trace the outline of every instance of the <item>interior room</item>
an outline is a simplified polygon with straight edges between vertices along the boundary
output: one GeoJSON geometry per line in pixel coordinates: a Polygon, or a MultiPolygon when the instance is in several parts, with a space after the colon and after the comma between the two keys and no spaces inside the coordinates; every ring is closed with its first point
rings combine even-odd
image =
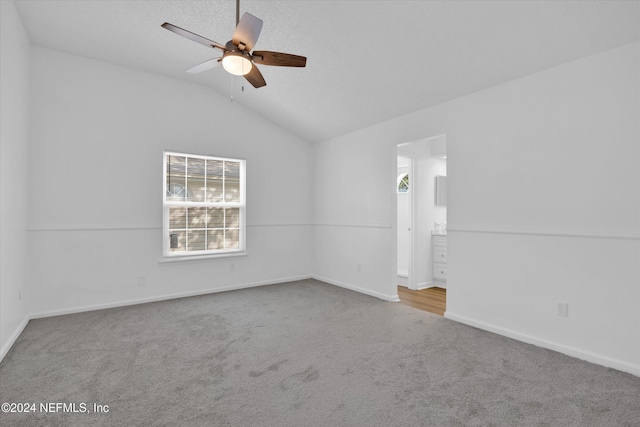
{"type": "Polygon", "coordinates": [[[0,2],[0,391],[1,425],[634,425],[640,417],[640,1],[399,2],[393,1],[202,1],[4,0],[0,2]]]}

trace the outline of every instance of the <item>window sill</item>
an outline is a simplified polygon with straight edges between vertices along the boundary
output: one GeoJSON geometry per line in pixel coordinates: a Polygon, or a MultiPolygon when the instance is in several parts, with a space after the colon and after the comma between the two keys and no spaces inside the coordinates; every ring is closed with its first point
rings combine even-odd
{"type": "Polygon", "coordinates": [[[186,255],[164,256],[158,263],[169,263],[191,261],[205,260],[216,259],[222,259],[238,257],[243,257],[249,254],[245,251],[240,251],[236,252],[233,252],[221,254],[214,254],[192,255],[186,255]]]}

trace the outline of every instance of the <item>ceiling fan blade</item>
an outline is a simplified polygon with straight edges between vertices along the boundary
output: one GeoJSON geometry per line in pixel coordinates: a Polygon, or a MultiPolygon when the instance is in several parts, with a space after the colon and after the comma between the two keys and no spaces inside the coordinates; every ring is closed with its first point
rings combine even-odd
{"type": "Polygon", "coordinates": [[[220,49],[224,51],[225,47],[217,42],[213,41],[181,28],[169,23],[165,22],[162,27],[186,38],[208,47],[220,49]]]}
{"type": "Polygon", "coordinates": [[[267,51],[254,51],[252,55],[255,63],[266,65],[275,66],[300,67],[306,67],[306,57],[302,56],[284,53],[267,51]]]}
{"type": "Polygon", "coordinates": [[[216,67],[220,64],[220,58],[215,58],[203,62],[190,68],[186,70],[185,71],[189,73],[199,73],[212,69],[216,67]]]}
{"type": "Polygon", "coordinates": [[[242,42],[245,46],[243,50],[248,51],[252,50],[260,34],[263,23],[263,21],[249,13],[244,13],[235,30],[232,38],[232,42],[235,46],[239,46],[242,42]]]}
{"type": "Polygon", "coordinates": [[[259,70],[254,63],[251,70],[248,74],[244,75],[245,79],[251,83],[255,88],[259,88],[265,86],[266,86],[266,82],[264,78],[259,70]]]}

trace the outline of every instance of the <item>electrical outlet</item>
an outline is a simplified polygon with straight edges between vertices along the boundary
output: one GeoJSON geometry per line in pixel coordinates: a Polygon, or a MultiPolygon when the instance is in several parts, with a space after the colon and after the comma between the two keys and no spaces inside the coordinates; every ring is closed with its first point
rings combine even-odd
{"type": "Polygon", "coordinates": [[[559,316],[564,317],[568,317],[568,303],[564,302],[557,302],[557,306],[556,313],[559,316]]]}
{"type": "Polygon", "coordinates": [[[357,264],[356,266],[356,270],[357,272],[361,272],[361,264],[357,264]]]}
{"type": "Polygon", "coordinates": [[[138,276],[137,283],[139,287],[146,286],[146,276],[138,276]]]}

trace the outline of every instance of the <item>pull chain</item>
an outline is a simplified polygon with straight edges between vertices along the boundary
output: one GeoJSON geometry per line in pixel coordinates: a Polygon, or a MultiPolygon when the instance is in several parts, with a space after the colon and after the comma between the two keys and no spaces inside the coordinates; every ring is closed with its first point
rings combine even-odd
{"type": "Polygon", "coordinates": [[[230,90],[230,101],[233,102],[234,100],[233,94],[234,90],[234,77],[233,75],[229,75],[231,76],[230,83],[231,81],[230,90]]]}

